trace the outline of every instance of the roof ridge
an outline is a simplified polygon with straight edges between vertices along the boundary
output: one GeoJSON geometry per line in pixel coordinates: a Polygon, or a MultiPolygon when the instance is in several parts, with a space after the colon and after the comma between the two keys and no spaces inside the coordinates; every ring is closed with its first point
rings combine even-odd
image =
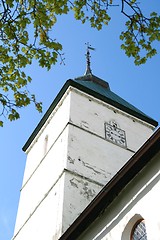
{"type": "Polygon", "coordinates": [[[86,74],[86,75],[75,78],[74,80],[79,81],[90,81],[98,84],[99,85],[100,85],[105,88],[109,88],[110,89],[109,83],[102,79],[92,74],[86,74]]]}

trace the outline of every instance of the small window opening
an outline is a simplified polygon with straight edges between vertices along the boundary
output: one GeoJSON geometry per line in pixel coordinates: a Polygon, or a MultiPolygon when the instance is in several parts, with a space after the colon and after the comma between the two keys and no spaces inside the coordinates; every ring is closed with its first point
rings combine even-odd
{"type": "Polygon", "coordinates": [[[131,233],[131,240],[147,240],[147,236],[145,223],[144,220],[141,220],[137,222],[134,226],[131,233]]]}
{"type": "Polygon", "coordinates": [[[48,149],[47,150],[48,146],[48,135],[46,135],[44,143],[44,156],[46,154],[48,149]]]}

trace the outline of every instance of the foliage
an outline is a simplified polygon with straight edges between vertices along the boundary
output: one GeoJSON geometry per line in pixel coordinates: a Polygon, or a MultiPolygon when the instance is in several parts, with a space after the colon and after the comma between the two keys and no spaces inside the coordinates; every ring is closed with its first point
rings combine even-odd
{"type": "MultiPolygon", "coordinates": [[[[66,14],[70,11],[74,11],[75,18],[83,23],[89,21],[91,26],[99,30],[105,25],[108,25],[111,18],[108,12],[111,7],[120,7],[122,13],[127,19],[125,31],[121,33],[120,39],[124,41],[121,47],[129,57],[132,56],[135,60],[135,64],[139,65],[146,62],[146,60],[156,54],[156,50],[153,46],[153,42],[160,39],[160,17],[156,12],[152,12],[149,17],[144,16],[139,3],[135,0],[77,0],[72,1],[64,0],[0,0],[0,49],[1,53],[0,58],[0,86],[1,90],[0,97],[1,110],[0,115],[8,117],[11,121],[19,118],[18,109],[28,105],[32,102],[34,103],[38,111],[42,111],[42,105],[36,101],[35,96],[28,91],[27,86],[31,81],[31,76],[27,76],[25,69],[28,65],[32,64],[34,59],[36,59],[41,67],[44,67],[50,70],[51,66],[56,63],[59,57],[63,63],[63,57],[61,53],[62,45],[55,40],[52,36],[53,32],[52,30],[56,22],[58,15],[66,14]],[[115,4],[117,1],[119,5],[115,4]]],[[[0,121],[0,125],[2,126],[4,122],[0,121]]]]}
{"type": "Polygon", "coordinates": [[[127,20],[125,26],[126,30],[121,32],[120,38],[124,43],[120,46],[125,52],[128,57],[133,57],[136,65],[144,64],[148,60],[146,59],[153,57],[157,52],[154,46],[154,41],[160,41],[160,16],[155,12],[150,13],[150,16],[148,17],[144,15],[140,5],[142,1],[132,0],[123,0],[119,1],[113,0],[98,0],[94,1],[88,0],[88,1],[85,0],[81,1],[75,1],[72,4],[72,9],[74,10],[76,19],[80,19],[84,24],[86,21],[90,21],[91,27],[97,28],[99,30],[104,26],[102,25],[107,25],[111,19],[109,11],[112,7],[120,7],[121,13],[125,16],[127,20]],[[118,1],[119,5],[116,4],[118,1]]]}

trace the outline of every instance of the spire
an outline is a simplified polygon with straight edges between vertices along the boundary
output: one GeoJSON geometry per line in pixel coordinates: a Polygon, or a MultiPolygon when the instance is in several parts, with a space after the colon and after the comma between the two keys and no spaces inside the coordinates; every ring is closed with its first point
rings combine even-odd
{"type": "Polygon", "coordinates": [[[95,48],[92,48],[90,44],[88,43],[86,43],[87,47],[87,51],[85,55],[86,57],[86,70],[84,75],[92,75],[92,71],[90,65],[91,65],[90,61],[91,55],[90,54],[90,50],[95,50],[95,48]]]}

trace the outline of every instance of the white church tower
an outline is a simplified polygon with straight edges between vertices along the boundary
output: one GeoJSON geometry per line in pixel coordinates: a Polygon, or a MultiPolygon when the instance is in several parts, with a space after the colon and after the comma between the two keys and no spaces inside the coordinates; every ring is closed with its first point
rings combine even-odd
{"type": "Polygon", "coordinates": [[[88,53],[88,61],[87,70],[85,75],[76,79],[67,81],[22,149],[27,153],[27,158],[18,211],[13,240],[57,240],[81,213],[103,187],[137,150],[149,137],[158,123],[124,100],[111,91],[108,83],[97,77],[92,74],[90,69],[89,52],[88,53]]]}

